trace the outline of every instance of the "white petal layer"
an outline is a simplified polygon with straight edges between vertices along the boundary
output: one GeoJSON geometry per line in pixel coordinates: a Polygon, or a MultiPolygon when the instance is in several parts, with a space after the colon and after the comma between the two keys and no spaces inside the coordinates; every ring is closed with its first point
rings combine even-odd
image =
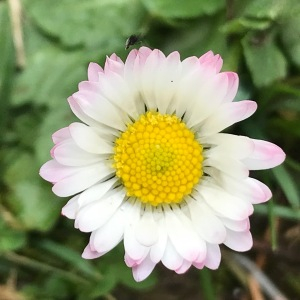
{"type": "Polygon", "coordinates": [[[122,188],[122,190],[115,189],[108,194],[104,197],[98,201],[95,201],[81,208],[76,217],[75,222],[75,227],[79,229],[84,232],[90,232],[95,230],[99,228],[105,224],[111,217],[116,211],[123,201],[125,196],[125,192],[122,188]]]}
{"type": "Polygon", "coordinates": [[[195,199],[203,197],[209,207],[214,210],[217,215],[225,217],[230,219],[237,220],[243,220],[253,213],[253,206],[247,201],[238,198],[231,195],[220,189],[216,186],[211,183],[205,184],[203,181],[202,184],[195,186],[195,190],[196,189],[200,195],[195,194],[195,199]]]}
{"type": "Polygon", "coordinates": [[[62,179],[55,184],[52,189],[55,194],[61,197],[65,197],[73,195],[84,190],[88,188],[109,175],[113,173],[113,171],[110,167],[103,163],[99,163],[84,167],[76,170],[76,173],[74,173],[69,176],[62,179]]]}
{"type": "Polygon", "coordinates": [[[132,267],[133,275],[134,279],[138,282],[139,282],[145,279],[150,275],[154,268],[156,264],[150,259],[149,254],[141,263],[132,267]]]}
{"type": "Polygon", "coordinates": [[[222,222],[215,215],[209,208],[206,204],[204,200],[200,199],[199,198],[197,202],[192,199],[187,202],[190,210],[191,218],[193,226],[201,237],[206,241],[210,243],[218,243],[216,244],[222,243],[225,239],[226,235],[226,231],[224,226],[222,222]]]}
{"type": "Polygon", "coordinates": [[[69,126],[70,132],[71,135],[78,147],[90,153],[99,154],[109,154],[113,153],[113,149],[112,145],[110,145],[102,138],[98,136],[97,132],[94,131],[92,127],[87,126],[81,123],[74,123],[69,126]]]}
{"type": "Polygon", "coordinates": [[[214,134],[219,132],[232,125],[245,119],[249,117],[254,113],[257,108],[256,102],[247,100],[237,102],[231,102],[221,105],[218,109],[214,111],[213,115],[206,119],[199,130],[200,136],[206,136],[214,134]]]}
{"type": "Polygon", "coordinates": [[[205,257],[206,250],[205,243],[196,233],[190,221],[181,211],[178,207],[172,207],[172,210],[165,205],[165,214],[166,226],[169,238],[178,253],[185,259],[191,262],[195,260],[201,252],[205,257]]]}
{"type": "Polygon", "coordinates": [[[145,258],[149,251],[149,248],[141,244],[137,241],[135,233],[137,228],[137,225],[140,219],[141,202],[137,200],[133,206],[132,211],[132,213],[128,222],[126,225],[124,235],[124,243],[125,251],[129,257],[133,260],[138,261],[144,258],[145,258]]]}
{"type": "Polygon", "coordinates": [[[92,244],[94,249],[98,252],[107,252],[114,248],[123,238],[124,233],[124,229],[128,219],[131,213],[131,206],[127,201],[121,205],[108,221],[103,226],[96,230],[92,232],[90,240],[90,244],[92,244]]]}
{"type": "Polygon", "coordinates": [[[206,258],[204,262],[205,266],[213,270],[217,269],[219,266],[221,259],[221,254],[220,247],[216,244],[211,244],[207,243],[207,253],[206,258]]]}
{"type": "Polygon", "coordinates": [[[225,245],[230,248],[234,250],[239,251],[241,252],[250,250],[253,244],[252,236],[250,232],[251,231],[238,232],[227,229],[227,234],[226,239],[224,242],[225,245]]]}
{"type": "Polygon", "coordinates": [[[251,139],[254,143],[255,147],[253,152],[249,157],[242,161],[246,165],[247,165],[250,170],[257,170],[273,168],[273,167],[277,166],[282,163],[285,159],[285,154],[282,150],[281,148],[274,144],[266,141],[251,139]]]}
{"type": "Polygon", "coordinates": [[[79,208],[78,201],[79,195],[77,195],[75,196],[69,200],[67,204],[62,208],[62,215],[63,215],[70,219],[75,219],[76,217],[77,212],[79,208]]]}

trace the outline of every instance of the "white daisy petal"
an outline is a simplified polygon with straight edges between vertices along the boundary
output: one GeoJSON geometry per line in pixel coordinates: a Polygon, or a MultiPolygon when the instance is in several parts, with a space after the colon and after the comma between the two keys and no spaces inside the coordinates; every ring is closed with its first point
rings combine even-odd
{"type": "Polygon", "coordinates": [[[124,64],[120,58],[115,54],[114,54],[110,56],[112,57],[107,57],[106,60],[104,70],[104,71],[106,74],[108,70],[112,72],[114,72],[120,75],[123,75],[124,69],[124,64]]]}
{"type": "Polygon", "coordinates": [[[211,51],[209,51],[203,55],[199,58],[199,62],[207,68],[210,68],[214,70],[216,74],[217,73],[220,72],[221,68],[222,68],[223,62],[222,58],[218,54],[216,55],[211,51]]]}
{"type": "Polygon", "coordinates": [[[139,260],[147,255],[149,251],[149,248],[139,243],[136,238],[135,231],[138,223],[140,219],[140,215],[141,203],[138,201],[136,201],[132,209],[132,213],[130,218],[127,224],[126,225],[124,235],[124,243],[125,251],[129,256],[131,259],[135,260],[139,260]]]}
{"type": "Polygon", "coordinates": [[[260,203],[265,202],[271,199],[272,195],[272,193],[268,187],[263,183],[253,178],[247,178],[246,181],[248,184],[248,185],[252,187],[252,191],[255,191],[255,193],[253,193],[251,198],[250,201],[251,203],[256,204],[260,203]]]}
{"type": "Polygon", "coordinates": [[[208,167],[208,169],[215,168],[235,178],[247,178],[249,175],[249,171],[247,167],[244,164],[237,160],[231,157],[226,157],[226,155],[221,154],[223,155],[217,156],[209,157],[203,161],[204,172],[205,171],[206,173],[206,167],[208,167]]]}
{"type": "Polygon", "coordinates": [[[181,255],[179,255],[175,248],[170,240],[168,240],[166,246],[165,251],[161,260],[164,266],[171,270],[175,270],[181,267],[183,263],[183,259],[181,255]]]}
{"type": "Polygon", "coordinates": [[[258,180],[249,177],[245,178],[235,178],[217,170],[214,168],[206,168],[205,171],[215,180],[217,184],[228,192],[238,197],[245,199],[254,204],[265,202],[271,198],[272,194],[269,188],[258,180]]]}
{"type": "Polygon", "coordinates": [[[212,147],[209,151],[206,152],[206,157],[217,158],[221,155],[231,157],[240,160],[245,158],[249,156],[253,153],[254,148],[254,144],[251,138],[243,136],[238,136],[230,134],[222,133],[217,134],[202,138],[199,142],[212,147]]]}
{"type": "Polygon", "coordinates": [[[183,262],[181,266],[177,269],[174,271],[178,274],[183,274],[191,267],[192,263],[186,260],[183,260],[183,262]]]}
{"type": "Polygon", "coordinates": [[[62,180],[67,177],[71,176],[76,173],[81,171],[82,168],[78,167],[73,167],[65,166],[60,164],[55,160],[50,160],[43,165],[40,170],[40,176],[46,180],[50,182],[55,183],[62,180]]]}
{"type": "Polygon", "coordinates": [[[89,82],[82,82],[80,85],[80,90],[72,95],[73,99],[75,99],[81,110],[89,117],[98,122],[110,127],[114,128],[118,130],[124,130],[126,121],[128,120],[126,114],[121,112],[118,108],[113,105],[109,100],[98,92],[102,90],[100,84],[101,83],[89,82]]]}
{"type": "Polygon", "coordinates": [[[54,144],[57,144],[61,142],[66,140],[71,139],[71,135],[69,129],[69,127],[64,127],[66,128],[63,128],[55,132],[52,136],[52,141],[53,139],[54,144]]]}
{"type": "Polygon", "coordinates": [[[84,232],[90,232],[95,230],[99,228],[105,224],[112,216],[121,204],[125,196],[125,192],[122,188],[121,190],[116,189],[116,190],[112,192],[108,195],[97,202],[93,202],[81,208],[79,212],[77,213],[75,221],[75,227],[79,229],[84,232]]]}
{"type": "Polygon", "coordinates": [[[157,225],[159,229],[159,237],[157,242],[151,247],[150,252],[150,257],[153,262],[158,263],[162,258],[165,251],[168,239],[168,237],[166,229],[165,220],[164,218],[160,218],[157,222],[158,223],[157,225]]]}
{"type": "Polygon", "coordinates": [[[220,248],[217,244],[213,244],[207,243],[207,254],[204,263],[207,268],[214,270],[218,268],[220,264],[221,258],[221,253],[220,248]]]}
{"type": "Polygon", "coordinates": [[[75,173],[58,181],[53,187],[52,189],[55,194],[61,197],[65,197],[73,195],[86,189],[93,185],[97,182],[112,174],[113,170],[104,163],[99,163],[95,164],[86,166],[88,167],[81,168],[75,173]]]}
{"type": "Polygon", "coordinates": [[[254,113],[257,108],[257,104],[253,101],[245,100],[243,101],[226,103],[222,105],[208,118],[205,121],[202,125],[199,131],[200,136],[206,136],[214,134],[223,130],[228,127],[249,117],[254,113]]]}
{"type": "Polygon", "coordinates": [[[81,121],[90,126],[101,126],[101,123],[100,123],[86,114],[82,109],[75,98],[72,96],[68,98],[68,100],[69,104],[72,111],[81,121]]]}
{"type": "Polygon", "coordinates": [[[233,100],[237,93],[239,81],[238,75],[236,73],[232,72],[226,72],[228,79],[228,90],[226,95],[224,99],[224,102],[229,102],[233,101],[233,100]]]}
{"type": "Polygon", "coordinates": [[[187,202],[190,210],[191,218],[193,226],[201,237],[206,241],[210,243],[214,243],[218,244],[224,242],[226,235],[226,231],[224,226],[222,222],[213,213],[205,203],[205,201],[201,199],[197,199],[197,201],[191,200],[187,202]]]}
{"type": "Polygon", "coordinates": [[[250,225],[249,218],[247,218],[243,220],[234,220],[226,218],[220,217],[220,218],[225,226],[229,229],[233,231],[241,232],[242,231],[246,231],[250,229],[250,225]]]}
{"type": "Polygon", "coordinates": [[[171,101],[173,101],[175,93],[177,88],[178,82],[180,80],[181,70],[180,56],[178,52],[174,52],[170,54],[159,68],[158,72],[161,76],[157,76],[155,83],[155,91],[154,89],[155,94],[154,98],[156,101],[156,105],[158,109],[161,113],[166,113],[168,111],[168,107],[172,109],[172,105],[171,101]]]}
{"type": "Polygon", "coordinates": [[[100,77],[100,84],[98,92],[101,95],[110,102],[114,104],[114,106],[118,107],[125,117],[126,115],[134,118],[138,118],[139,113],[135,104],[134,100],[134,93],[130,90],[128,85],[124,78],[118,74],[112,72],[108,72],[108,73],[100,77]],[[117,85],[119,89],[115,89],[115,85],[117,85]]]}
{"type": "Polygon", "coordinates": [[[77,146],[86,151],[90,153],[101,154],[105,154],[110,153],[110,155],[113,151],[113,147],[106,142],[94,131],[92,127],[87,126],[81,123],[72,123],[69,127],[70,133],[77,146]]]}
{"type": "Polygon", "coordinates": [[[89,243],[84,250],[82,254],[82,257],[85,259],[94,259],[99,257],[103,255],[103,254],[96,252],[98,251],[93,251],[90,246],[89,243]]]}
{"type": "Polygon", "coordinates": [[[252,247],[253,243],[252,236],[250,232],[251,231],[238,232],[227,229],[227,234],[226,239],[224,242],[225,245],[233,250],[240,251],[240,252],[247,251],[252,247]]]}
{"type": "MultiPolygon", "coordinates": [[[[253,213],[253,206],[248,202],[233,196],[220,189],[216,186],[211,184],[205,184],[207,185],[202,184],[195,186],[195,188],[203,198],[208,206],[212,208],[218,215],[229,218],[235,220],[243,220],[253,213]]],[[[199,197],[196,193],[196,198],[199,197]]]]}
{"type": "Polygon", "coordinates": [[[280,147],[272,143],[265,141],[252,139],[253,142],[255,146],[253,153],[243,160],[243,163],[245,163],[251,171],[252,170],[268,169],[279,165],[280,164],[285,160],[285,154],[280,147]]]}
{"type": "Polygon", "coordinates": [[[103,73],[103,69],[96,63],[93,63],[93,62],[89,64],[88,69],[88,80],[91,81],[98,81],[99,77],[99,73],[103,73]]]}
{"type": "Polygon", "coordinates": [[[114,248],[123,238],[124,232],[124,228],[129,217],[131,213],[131,206],[128,202],[124,202],[117,210],[107,222],[103,226],[96,230],[92,232],[90,240],[90,244],[92,244],[94,248],[97,252],[107,252],[114,248]]]}
{"type": "Polygon", "coordinates": [[[134,279],[138,282],[145,280],[151,273],[153,270],[156,264],[150,259],[149,254],[140,264],[133,266],[132,270],[134,279]]]}
{"type": "Polygon", "coordinates": [[[78,205],[81,207],[86,205],[94,201],[99,200],[111,189],[118,179],[114,177],[110,179],[99,183],[98,183],[82,192],[79,197],[78,201],[78,205]]]}
{"type": "Polygon", "coordinates": [[[79,208],[78,201],[79,195],[76,195],[68,201],[66,205],[62,208],[62,215],[63,215],[70,219],[75,219],[76,217],[77,212],[79,208]]]}
{"type": "Polygon", "coordinates": [[[194,260],[198,257],[200,252],[205,252],[205,244],[197,235],[193,228],[191,223],[183,214],[178,208],[174,208],[174,206],[172,211],[169,208],[165,207],[165,216],[167,232],[169,237],[177,252],[185,259],[192,262],[194,260]]]}
{"type": "Polygon", "coordinates": [[[151,206],[147,206],[143,215],[138,223],[137,222],[137,227],[135,231],[135,235],[138,242],[142,245],[149,247],[155,244],[157,241],[159,237],[159,229],[153,217],[152,208],[149,207],[151,206]]]}
{"type": "Polygon", "coordinates": [[[205,78],[202,85],[199,85],[199,82],[194,82],[198,89],[195,95],[195,101],[192,106],[187,109],[184,119],[189,127],[193,127],[199,125],[201,122],[201,128],[206,125],[206,120],[204,125],[202,123],[205,119],[209,118],[210,115],[215,112],[215,111],[223,101],[226,93],[228,84],[228,80],[226,74],[224,73],[217,74],[212,80],[207,81],[206,74],[204,73],[205,78]],[[211,101],[207,101],[208,98],[211,101]]]}
{"type": "Polygon", "coordinates": [[[88,165],[86,164],[91,164],[96,163],[104,159],[100,157],[101,156],[95,154],[89,153],[83,150],[77,146],[72,140],[68,141],[62,142],[54,146],[53,151],[55,158],[58,162],[59,163],[66,166],[75,166],[73,167],[88,165]]]}
{"type": "Polygon", "coordinates": [[[161,51],[157,50],[153,50],[151,54],[148,56],[146,61],[143,67],[141,75],[141,92],[140,90],[143,100],[144,100],[146,105],[149,110],[153,110],[157,107],[155,99],[155,81],[157,80],[157,76],[160,76],[158,72],[155,71],[161,66],[159,65],[164,64],[166,58],[165,57],[161,51]]]}

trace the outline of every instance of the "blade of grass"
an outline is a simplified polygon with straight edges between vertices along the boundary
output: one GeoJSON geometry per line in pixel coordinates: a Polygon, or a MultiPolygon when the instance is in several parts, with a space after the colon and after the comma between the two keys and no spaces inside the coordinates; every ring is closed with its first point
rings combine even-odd
{"type": "MultiPolygon", "coordinates": [[[[299,221],[300,219],[300,209],[294,209],[289,207],[278,205],[274,205],[273,212],[274,210],[274,216],[276,216],[292,220],[296,220],[299,221]]],[[[258,213],[264,214],[268,214],[268,209],[269,211],[268,205],[264,204],[259,204],[261,205],[255,206],[255,212],[258,213]]]]}
{"type": "Polygon", "coordinates": [[[204,296],[205,299],[208,300],[214,300],[216,299],[215,294],[215,290],[212,282],[211,273],[209,269],[204,268],[204,269],[200,271],[200,277],[202,289],[204,296]]]}
{"type": "Polygon", "coordinates": [[[297,186],[293,178],[284,165],[282,165],[277,167],[272,170],[275,177],[278,183],[282,189],[288,200],[292,208],[299,209],[300,207],[300,198],[298,193],[297,186]]]}
{"type": "Polygon", "coordinates": [[[275,223],[275,217],[276,217],[274,213],[274,201],[272,200],[268,202],[268,215],[270,228],[271,238],[271,243],[272,249],[274,252],[277,248],[277,235],[275,223]]]}

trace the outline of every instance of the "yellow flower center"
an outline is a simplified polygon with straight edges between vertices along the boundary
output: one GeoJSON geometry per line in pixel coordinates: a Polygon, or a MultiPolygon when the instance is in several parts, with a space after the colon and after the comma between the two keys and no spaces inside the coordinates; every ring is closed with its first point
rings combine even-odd
{"type": "Polygon", "coordinates": [[[154,112],[148,112],[143,115],[134,123],[127,128],[116,141],[114,151],[114,166],[116,170],[116,174],[122,181],[126,189],[128,196],[134,196],[144,203],[148,203],[154,206],[164,203],[180,203],[186,195],[190,194],[195,184],[198,183],[203,173],[202,168],[202,147],[195,139],[194,133],[188,129],[184,123],[179,120],[177,116],[173,115],[162,114],[154,112]]]}

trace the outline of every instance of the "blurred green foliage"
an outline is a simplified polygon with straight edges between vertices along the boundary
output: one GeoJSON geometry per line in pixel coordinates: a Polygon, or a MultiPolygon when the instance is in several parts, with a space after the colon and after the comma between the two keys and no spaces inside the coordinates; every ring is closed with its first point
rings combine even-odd
{"type": "MultiPolygon", "coordinates": [[[[250,119],[231,129],[236,133],[245,134],[255,138],[265,138],[279,144],[288,154],[287,162],[273,171],[263,172],[258,175],[274,192],[273,203],[257,206],[257,214],[267,215],[273,238],[280,243],[272,246],[280,247],[282,231],[278,230],[274,221],[280,219],[291,227],[300,221],[300,201],[299,197],[300,163],[299,157],[300,123],[300,2],[296,0],[188,0],[184,1],[178,0],[30,0],[10,1],[0,0],[0,177],[0,280],[3,285],[13,269],[18,270],[17,289],[26,299],[103,299],[112,299],[116,287],[124,286],[136,292],[154,287],[160,275],[154,272],[145,282],[137,284],[133,281],[130,270],[122,262],[123,250],[121,246],[102,258],[92,262],[83,260],[79,254],[87,242],[87,237],[71,228],[71,222],[60,217],[60,210],[65,202],[52,194],[50,185],[40,179],[38,173],[40,166],[49,159],[49,151],[52,146],[51,136],[53,132],[75,120],[65,99],[76,91],[78,82],[85,80],[87,65],[91,60],[103,64],[106,56],[115,53],[122,58],[126,58],[125,41],[131,34],[141,34],[145,45],[163,50],[167,54],[177,49],[183,58],[193,55],[199,56],[210,49],[224,58],[224,69],[238,72],[240,76],[240,87],[236,100],[253,98],[260,104],[257,113],[250,119]],[[24,47],[16,40],[20,32],[24,47]],[[16,6],[19,2],[22,10],[20,14],[16,6]]],[[[300,297],[299,288],[295,283],[295,276],[288,275],[284,286],[293,297],[300,297]]],[[[211,275],[202,273],[201,279],[204,283],[203,293],[206,299],[212,299],[211,275]]],[[[230,271],[222,268],[216,276],[219,296],[228,293],[221,279],[230,271]]],[[[254,230],[254,239],[261,238],[260,234],[254,230]]],[[[11,300],[20,299],[13,293],[11,300]]]]}

